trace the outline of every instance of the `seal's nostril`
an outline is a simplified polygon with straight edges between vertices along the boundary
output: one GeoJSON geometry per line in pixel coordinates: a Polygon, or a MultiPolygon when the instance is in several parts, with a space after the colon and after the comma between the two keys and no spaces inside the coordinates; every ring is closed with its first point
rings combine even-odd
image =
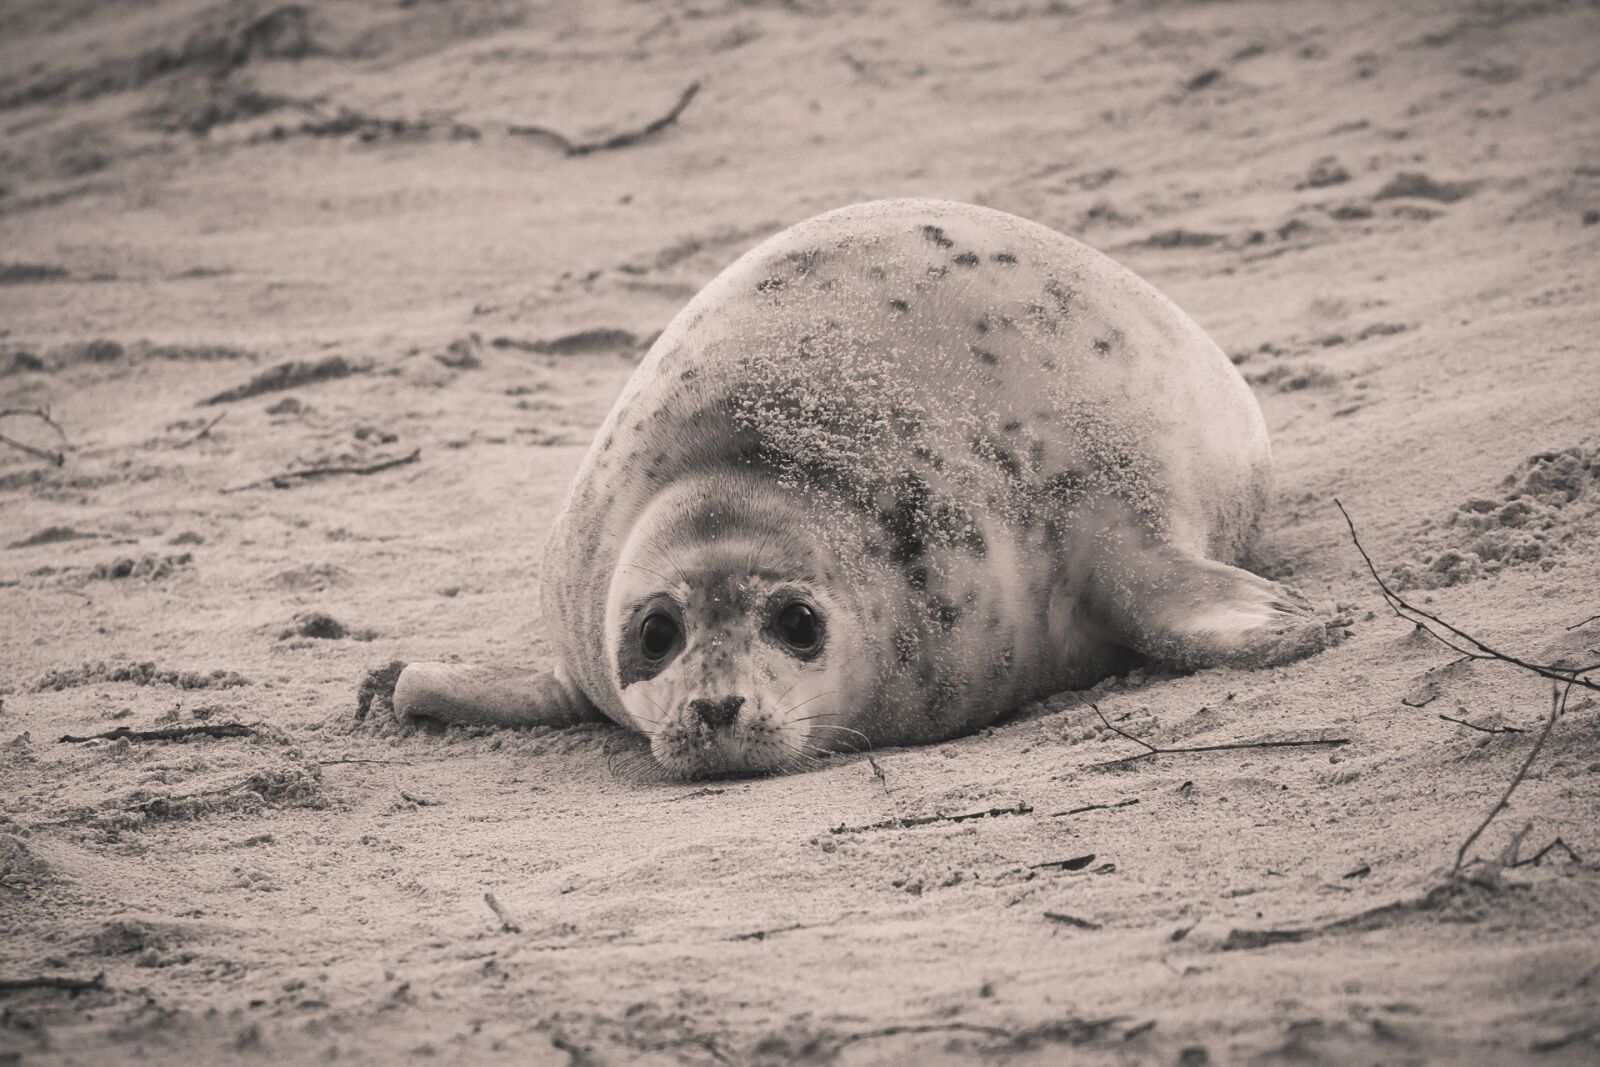
{"type": "Polygon", "coordinates": [[[703,723],[714,730],[731,724],[736,718],[745,698],[741,696],[730,696],[719,700],[701,698],[689,701],[689,710],[703,723]]]}

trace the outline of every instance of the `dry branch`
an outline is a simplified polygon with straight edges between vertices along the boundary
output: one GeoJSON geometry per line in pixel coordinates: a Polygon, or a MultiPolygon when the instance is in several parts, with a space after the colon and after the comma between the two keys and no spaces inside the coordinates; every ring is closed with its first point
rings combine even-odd
{"type": "Polygon", "coordinates": [[[1480,835],[1508,805],[1512,795],[1521,783],[1542,749],[1549,735],[1565,709],[1572,683],[1568,682],[1564,687],[1553,683],[1550,715],[1528,755],[1496,805],[1464,841],[1459,848],[1452,869],[1453,874],[1460,871],[1467,852],[1480,835]]]}
{"type": "Polygon", "coordinates": [[[64,990],[75,993],[87,990],[106,990],[104,974],[101,973],[90,979],[56,976],[37,976],[13,979],[0,979],[0,993],[40,988],[64,990]]]}
{"type": "Polygon", "coordinates": [[[1087,930],[1097,930],[1102,928],[1101,924],[1063,913],[1053,912],[1048,911],[1043,913],[1044,918],[1052,922],[1087,930]]]}
{"type": "Polygon", "coordinates": [[[997,808],[955,815],[937,815],[905,817],[857,827],[840,826],[831,828],[829,832],[835,835],[857,833],[883,829],[901,829],[944,822],[955,823],[985,818],[1032,813],[1033,808],[1023,801],[1013,807],[997,808]]]}
{"type": "Polygon", "coordinates": [[[1566,627],[1565,630],[1570,631],[1578,629],[1594,621],[1600,620],[1600,614],[1596,614],[1582,620],[1566,627]]]}
{"type": "Polygon", "coordinates": [[[1532,856],[1525,859],[1517,859],[1506,865],[1512,868],[1533,865],[1538,865],[1546,855],[1557,849],[1563,850],[1573,863],[1582,863],[1581,857],[1562,838],[1558,836],[1532,856]]]}
{"type": "Polygon", "coordinates": [[[319,766],[351,764],[377,764],[411,766],[410,761],[369,758],[342,757],[338,758],[317,761],[319,766]]]}
{"type": "MultiPolygon", "coordinates": [[[[0,433],[0,443],[49,462],[58,467],[63,466],[65,461],[65,453],[45,449],[20,441],[0,433]]],[[[68,438],[63,428],[53,420],[48,411],[44,409],[32,409],[13,408],[0,410],[0,419],[11,417],[29,417],[39,419],[58,433],[64,443],[68,438]]]]}
{"type": "Polygon", "coordinates": [[[1397,616],[1416,625],[1441,643],[1468,658],[1478,660],[1496,660],[1508,663],[1556,682],[1565,683],[1600,692],[1600,683],[1579,677],[1600,667],[1600,662],[1579,668],[1567,668],[1535,663],[1498,651],[1434,614],[1415,607],[1396,594],[1379,574],[1371,558],[1359,541],[1353,521],[1341,503],[1336,498],[1334,502],[1347,523],[1352,541],[1391,609],[1397,616]],[[1434,630],[1434,625],[1444,630],[1449,637],[1434,630]]]}
{"type": "Polygon", "coordinates": [[[228,412],[225,411],[208,421],[197,433],[174,447],[179,448],[186,448],[200,440],[208,437],[212,429],[227,417],[228,412]]]}
{"type": "Polygon", "coordinates": [[[1438,717],[1442,720],[1459,724],[1473,730],[1489,734],[1520,733],[1526,732],[1519,727],[1505,726],[1483,726],[1458,718],[1441,713],[1438,717]]]}
{"type": "Polygon", "coordinates": [[[518,934],[522,932],[522,927],[509,913],[491,892],[485,892],[484,897],[485,902],[491,910],[500,921],[502,931],[507,933],[518,934]]]}
{"type": "Polygon", "coordinates": [[[58,743],[81,743],[100,740],[159,741],[177,740],[198,735],[220,738],[252,736],[256,732],[254,726],[237,723],[207,724],[149,730],[134,730],[127,727],[120,727],[99,734],[83,736],[65,735],[58,738],[58,743]]]}
{"type": "Polygon", "coordinates": [[[1124,765],[1161,755],[1262,748],[1322,746],[1339,746],[1351,743],[1350,738],[1312,739],[1303,739],[1272,741],[1238,742],[1202,746],[1158,747],[1113,725],[1093,702],[1084,700],[1106,727],[1121,736],[1145,748],[1145,752],[1135,755],[1092,765],[1091,769],[1101,769],[1124,765]]]}
{"type": "Polygon", "coordinates": [[[233,493],[266,486],[282,489],[299,480],[308,480],[337,475],[369,475],[418,461],[420,457],[420,447],[406,456],[385,460],[366,466],[329,466],[286,472],[240,486],[221,489],[222,493],[233,493]]]}
{"type": "Polygon", "coordinates": [[[623,147],[639,142],[659,132],[676,121],[699,91],[701,83],[697,81],[687,86],[670,112],[635,130],[623,132],[601,140],[585,142],[576,142],[558,130],[536,125],[512,125],[507,132],[512,135],[541,138],[551,141],[570,158],[623,147]]]}
{"type": "Polygon", "coordinates": [[[1050,817],[1066,817],[1099,810],[1108,810],[1126,807],[1140,803],[1139,798],[1129,798],[1109,804],[1090,804],[1059,812],[1050,813],[1050,817]]]}

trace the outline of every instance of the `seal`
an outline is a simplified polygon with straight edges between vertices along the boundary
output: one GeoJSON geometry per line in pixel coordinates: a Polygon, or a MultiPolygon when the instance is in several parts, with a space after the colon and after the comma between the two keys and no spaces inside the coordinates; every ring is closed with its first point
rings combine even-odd
{"type": "Polygon", "coordinates": [[[903,199],[858,204],[812,218],[770,238],[730,265],[678,314],[631,377],[593,442],[550,534],[543,562],[544,615],[558,658],[548,672],[413,662],[398,677],[395,710],[403,720],[561,725],[603,717],[649,736],[651,756],[668,775],[687,778],[793,769],[826,750],[938,742],[980,728],[1029,701],[1152,662],[1183,670],[1278,665],[1324,648],[1327,632],[1303,599],[1242,568],[1268,495],[1271,453],[1261,412],[1239,372],[1193,320],[1131,272],[1077,241],[1011,214],[949,201],[903,199]]]}

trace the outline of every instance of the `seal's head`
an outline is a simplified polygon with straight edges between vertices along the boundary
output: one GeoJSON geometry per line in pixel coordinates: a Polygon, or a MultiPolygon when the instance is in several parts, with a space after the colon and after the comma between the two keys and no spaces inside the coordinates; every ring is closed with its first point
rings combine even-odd
{"type": "Polygon", "coordinates": [[[870,686],[875,651],[861,622],[860,605],[833,581],[830,552],[807,534],[792,498],[755,478],[688,480],[655,499],[635,524],[611,581],[606,614],[611,666],[623,707],[649,739],[654,760],[671,776],[688,778],[794,769],[822,750],[851,746],[852,731],[840,725],[870,686]]]}

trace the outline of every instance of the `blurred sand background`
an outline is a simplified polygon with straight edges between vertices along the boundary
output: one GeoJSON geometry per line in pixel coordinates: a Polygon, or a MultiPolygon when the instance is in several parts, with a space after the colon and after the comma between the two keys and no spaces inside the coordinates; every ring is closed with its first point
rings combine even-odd
{"type": "Polygon", "coordinates": [[[1600,1046],[1600,704],[1578,691],[1511,805],[1474,846],[1471,878],[1449,878],[1457,847],[1506,789],[1550,707],[1546,682],[1497,664],[1464,662],[1387,611],[1332,502],[1348,506],[1380,570],[1420,604],[1505,650],[1547,661],[1599,656],[1600,344],[1600,9],[1592,3],[603,2],[356,0],[300,5],[132,0],[8,0],[0,15],[0,409],[48,407],[66,439],[30,415],[0,418],[0,434],[64,456],[62,466],[0,446],[0,980],[103,975],[102,989],[0,989],[0,1064],[148,1062],[865,1063],[1594,1063],[1600,1046]],[[1172,755],[1097,768],[1140,750],[1067,695],[952,744],[854,757],[781,779],[646,786],[607,771],[616,730],[403,732],[355,712],[358,682],[394,658],[540,662],[539,544],[590,436],[650,339],[718,269],[773,230],[846,202],[899,194],[965,199],[1032,217],[1100,248],[1152,280],[1211,332],[1259,392],[1280,467],[1262,565],[1351,625],[1341,646],[1284,670],[1133,676],[1092,696],[1117,727],[1165,747],[1287,737],[1348,737],[1346,746],[1172,755]],[[239,722],[253,736],[60,743],[59,735],[239,722]],[[698,82],[676,121],[637,143],[575,156],[520,125],[599,142],[662,117],[698,82]],[[381,467],[386,468],[234,490],[289,470],[381,467]],[[883,821],[1007,809],[1013,814],[870,829],[883,821]]]}

